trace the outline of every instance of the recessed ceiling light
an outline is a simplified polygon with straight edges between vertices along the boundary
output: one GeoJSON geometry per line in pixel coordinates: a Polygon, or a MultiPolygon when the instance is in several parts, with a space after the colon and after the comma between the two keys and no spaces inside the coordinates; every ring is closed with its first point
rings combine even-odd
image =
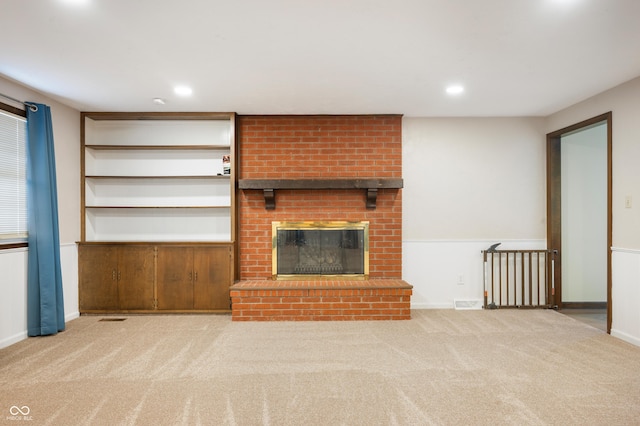
{"type": "Polygon", "coordinates": [[[176,86],[174,89],[174,91],[177,95],[182,96],[190,96],[192,93],[193,92],[191,88],[187,86],[176,86]]]}
{"type": "Polygon", "coordinates": [[[71,5],[84,5],[89,3],[91,1],[89,0],[59,0],[60,2],[71,5]]]}
{"type": "Polygon", "coordinates": [[[446,88],[446,93],[450,95],[458,95],[464,92],[464,87],[460,85],[451,85],[446,88]]]}
{"type": "Polygon", "coordinates": [[[553,0],[550,2],[561,5],[566,4],[572,4],[577,3],[581,0],[553,0]]]}

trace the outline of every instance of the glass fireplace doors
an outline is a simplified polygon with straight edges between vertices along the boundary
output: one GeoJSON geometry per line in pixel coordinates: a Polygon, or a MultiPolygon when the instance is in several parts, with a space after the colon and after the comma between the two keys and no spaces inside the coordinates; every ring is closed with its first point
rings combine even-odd
{"type": "Polygon", "coordinates": [[[272,262],[274,279],[367,279],[369,272],[369,243],[368,222],[327,221],[329,222],[273,222],[272,238],[273,258],[272,262]]]}

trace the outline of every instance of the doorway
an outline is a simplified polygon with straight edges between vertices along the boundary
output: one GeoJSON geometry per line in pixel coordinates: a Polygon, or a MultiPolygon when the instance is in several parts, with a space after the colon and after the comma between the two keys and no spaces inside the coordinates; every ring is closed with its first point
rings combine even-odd
{"type": "Polygon", "coordinates": [[[612,143],[612,113],[604,114],[547,134],[547,234],[548,248],[558,250],[554,272],[555,286],[551,302],[561,310],[565,307],[594,308],[604,304],[606,308],[606,331],[610,333],[612,316],[611,307],[611,248],[612,240],[611,187],[612,165],[611,161],[612,143]],[[600,135],[607,140],[600,145],[587,141],[586,134],[591,136],[600,135]],[[593,159],[604,162],[601,172],[591,172],[594,166],[593,159]],[[592,193],[599,194],[604,199],[600,201],[587,200],[592,193]],[[594,280],[607,287],[598,289],[594,280]],[[590,230],[595,227],[598,222],[595,238],[590,230]],[[606,296],[606,302],[596,301],[606,296]]]}

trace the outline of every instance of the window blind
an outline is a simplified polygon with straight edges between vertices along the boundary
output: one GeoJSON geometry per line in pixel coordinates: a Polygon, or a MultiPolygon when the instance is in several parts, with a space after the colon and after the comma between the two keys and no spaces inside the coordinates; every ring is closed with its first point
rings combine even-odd
{"type": "Polygon", "coordinates": [[[23,241],[27,238],[26,199],[26,119],[0,110],[0,243],[11,241],[23,241]]]}

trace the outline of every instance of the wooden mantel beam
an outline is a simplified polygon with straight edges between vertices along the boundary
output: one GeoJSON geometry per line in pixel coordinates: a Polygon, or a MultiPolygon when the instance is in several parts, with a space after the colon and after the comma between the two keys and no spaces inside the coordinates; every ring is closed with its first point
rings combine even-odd
{"type": "Polygon", "coordinates": [[[275,190],[280,189],[312,189],[316,190],[329,189],[365,189],[367,200],[366,205],[368,209],[375,209],[378,189],[399,189],[403,187],[403,178],[370,178],[314,179],[240,179],[238,183],[239,189],[248,190],[262,190],[265,200],[265,209],[270,210],[275,209],[275,190]]]}

